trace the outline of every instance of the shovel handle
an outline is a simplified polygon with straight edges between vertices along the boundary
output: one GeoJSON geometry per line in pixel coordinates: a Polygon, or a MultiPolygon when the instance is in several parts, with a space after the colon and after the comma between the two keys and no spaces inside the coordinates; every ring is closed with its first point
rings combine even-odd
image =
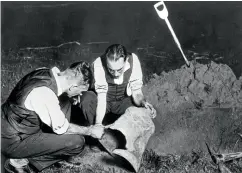
{"type": "Polygon", "coordinates": [[[157,3],[154,5],[154,7],[157,13],[161,19],[164,19],[168,17],[168,11],[163,1],[161,1],[157,3]],[[162,6],[163,7],[162,10],[157,9],[162,6]]]}
{"type": "Polygon", "coordinates": [[[179,49],[188,67],[190,66],[190,64],[184,53],[182,49],[179,41],[170,23],[167,17],[165,20],[165,21],[172,35],[174,40],[177,45],[177,46],[179,49]]]}
{"type": "Polygon", "coordinates": [[[173,37],[173,38],[179,49],[188,67],[190,67],[190,64],[185,55],[182,49],[178,39],[168,19],[168,11],[166,7],[164,2],[162,1],[159,2],[154,5],[154,7],[158,15],[161,19],[165,20],[166,23],[173,37]],[[164,9],[160,10],[157,8],[161,6],[163,6],[163,8],[164,9]]]}

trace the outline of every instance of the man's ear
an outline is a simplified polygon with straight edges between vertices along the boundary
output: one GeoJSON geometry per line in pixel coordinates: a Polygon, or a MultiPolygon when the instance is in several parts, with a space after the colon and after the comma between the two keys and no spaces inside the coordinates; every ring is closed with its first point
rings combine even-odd
{"type": "Polygon", "coordinates": [[[77,85],[72,85],[69,87],[69,91],[70,91],[77,87],[77,85]]]}

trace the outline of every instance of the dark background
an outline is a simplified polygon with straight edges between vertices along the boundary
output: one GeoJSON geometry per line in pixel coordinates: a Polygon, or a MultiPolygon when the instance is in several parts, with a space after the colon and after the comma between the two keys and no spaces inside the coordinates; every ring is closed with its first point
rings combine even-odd
{"type": "MultiPolygon", "coordinates": [[[[81,43],[100,42],[109,42],[99,47],[98,53],[103,51],[109,44],[118,43],[124,44],[130,51],[136,52],[139,47],[153,47],[156,51],[173,52],[180,52],[175,44],[165,21],[159,18],[153,6],[156,2],[152,2],[144,1],[140,2],[136,1],[117,2],[107,1],[99,2],[95,1],[87,2],[68,1],[56,2],[1,2],[2,36],[1,34],[2,50],[15,49],[29,47],[55,46],[65,42],[73,41],[77,41],[81,43]]],[[[235,72],[237,76],[241,76],[242,58],[242,2],[210,1],[205,2],[182,1],[178,2],[172,1],[165,2],[169,12],[169,20],[185,52],[189,50],[200,52],[209,51],[207,52],[217,53],[226,58],[224,62],[230,66],[235,72]]],[[[141,58],[146,59],[151,58],[147,56],[141,58]]],[[[182,60],[182,57],[178,58],[182,60]]]]}
{"type": "MultiPolygon", "coordinates": [[[[69,41],[77,40],[81,42],[108,41],[111,43],[121,43],[132,49],[140,46],[149,45],[164,50],[172,50],[177,49],[175,45],[168,29],[164,21],[159,18],[152,6],[157,2],[126,2],[70,2],[1,2],[2,34],[2,48],[7,48],[54,45],[69,41]]],[[[242,28],[242,2],[170,2],[166,2],[169,13],[169,19],[184,49],[188,49],[198,45],[203,45],[204,49],[212,49],[217,51],[226,49],[230,47],[241,48],[242,28]]]]}

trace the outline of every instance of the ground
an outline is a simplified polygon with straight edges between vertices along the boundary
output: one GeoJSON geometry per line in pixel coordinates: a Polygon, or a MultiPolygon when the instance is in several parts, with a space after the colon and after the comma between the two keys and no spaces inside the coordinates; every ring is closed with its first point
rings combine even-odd
{"type": "MultiPolygon", "coordinates": [[[[242,109],[235,107],[220,108],[204,107],[196,102],[196,106],[185,109],[178,109],[172,112],[164,112],[162,108],[156,107],[158,111],[157,117],[154,121],[156,127],[156,131],[154,135],[150,140],[146,151],[145,151],[139,173],[164,172],[197,172],[201,173],[209,172],[214,173],[218,172],[218,167],[212,162],[205,145],[206,141],[214,151],[224,153],[241,151],[242,147],[242,140],[238,134],[242,133],[241,124],[242,109]]],[[[52,50],[36,51],[19,51],[13,50],[6,52],[2,51],[1,62],[1,73],[2,77],[1,82],[1,100],[3,103],[19,79],[29,72],[36,68],[43,67],[50,67],[55,65],[61,69],[63,69],[76,60],[75,58],[66,60],[64,59],[52,58],[56,55],[58,57],[59,53],[52,50]]],[[[81,165],[74,167],[63,162],[62,166],[55,165],[43,171],[43,173],[61,172],[94,172],[130,172],[132,171],[124,164],[115,160],[106,153],[89,151],[88,146],[81,157],[75,157],[76,162],[81,165]]],[[[148,67],[147,62],[144,67],[146,83],[145,89],[154,87],[155,83],[151,81],[151,74],[154,67],[159,69],[160,73],[156,72],[158,76],[155,80],[159,79],[159,75],[163,71],[161,67],[153,66],[152,68],[148,67]]],[[[242,172],[242,160],[239,159],[226,163],[226,166],[234,173],[242,172]]],[[[169,69],[179,69],[183,61],[178,58],[171,58],[169,63],[174,65],[169,69]]],[[[162,101],[149,99],[153,104],[159,106],[162,101]]],[[[167,57],[170,55],[162,55],[155,51],[156,55],[167,57]]],[[[146,93],[149,98],[153,93],[146,93]]],[[[157,89],[164,84],[161,82],[157,89]]],[[[167,66],[166,71],[169,71],[167,66]]],[[[140,60],[143,62],[146,60],[140,60]]]]}

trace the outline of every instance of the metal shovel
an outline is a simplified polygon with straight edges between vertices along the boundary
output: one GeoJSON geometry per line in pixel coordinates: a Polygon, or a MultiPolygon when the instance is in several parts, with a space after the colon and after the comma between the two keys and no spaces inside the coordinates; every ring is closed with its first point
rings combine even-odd
{"type": "Polygon", "coordinates": [[[218,169],[219,169],[221,173],[231,173],[231,171],[226,167],[224,163],[232,160],[242,158],[242,152],[231,153],[225,154],[217,154],[212,151],[207,143],[206,144],[207,148],[211,158],[214,163],[218,165],[218,169]]]}
{"type": "Polygon", "coordinates": [[[157,13],[161,19],[165,20],[166,23],[173,37],[173,38],[179,49],[188,67],[190,66],[190,64],[185,55],[186,54],[184,54],[178,39],[176,36],[176,35],[168,19],[168,11],[163,1],[161,1],[157,3],[154,6],[154,7],[157,13]],[[159,8],[163,9],[161,10],[157,9],[159,8]]]}

